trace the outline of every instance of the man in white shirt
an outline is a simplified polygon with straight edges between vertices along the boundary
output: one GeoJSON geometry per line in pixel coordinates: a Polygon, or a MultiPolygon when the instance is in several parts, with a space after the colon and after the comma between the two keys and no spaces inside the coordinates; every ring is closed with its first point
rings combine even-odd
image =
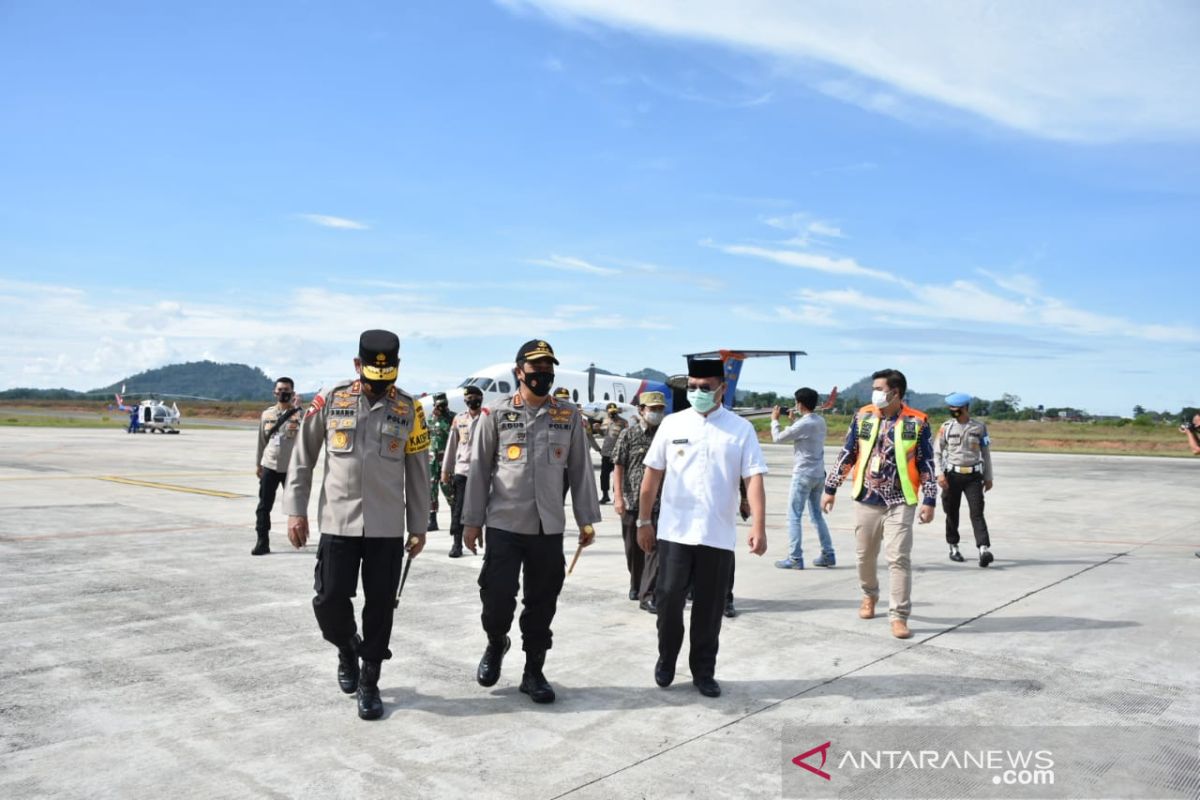
{"type": "Polygon", "coordinates": [[[818,393],[808,386],[797,390],[794,395],[800,417],[785,429],[781,429],[781,409],[778,405],[772,411],[771,434],[774,443],[794,442],[794,457],[788,519],[789,525],[789,556],[774,565],[783,569],[805,569],[802,542],[802,520],[806,505],[817,532],[822,554],[812,562],[814,566],[831,567],[835,566],[835,553],[829,529],[820,507],[825,478],[824,451],[827,429],[825,420],[814,411],[818,401],[818,393]]]}
{"type": "Polygon", "coordinates": [[[665,689],[674,679],[677,657],[683,642],[683,613],[689,586],[693,586],[689,662],[694,684],[703,696],[718,697],[722,691],[714,676],[723,612],[733,567],[740,482],[744,478],[753,521],[748,539],[750,551],[758,556],[766,552],[764,475],[768,470],[752,424],[721,406],[726,387],[722,360],[689,360],[687,397],[691,407],[665,417],[643,462],[646,468],[640,494],[640,509],[652,509],[661,485],[661,503],[657,531],[649,518],[637,519],[639,544],[647,554],[659,547],[660,574],[657,589],[659,656],[655,669],[655,682],[665,689]]]}

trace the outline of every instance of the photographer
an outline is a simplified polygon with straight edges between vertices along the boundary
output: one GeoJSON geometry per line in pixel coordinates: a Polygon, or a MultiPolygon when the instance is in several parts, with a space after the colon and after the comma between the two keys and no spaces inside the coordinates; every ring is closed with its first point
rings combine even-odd
{"type": "Polygon", "coordinates": [[[1180,426],[1180,431],[1186,434],[1188,438],[1189,445],[1193,454],[1200,455],[1200,413],[1196,413],[1191,417],[1190,421],[1186,420],[1180,426]]]}

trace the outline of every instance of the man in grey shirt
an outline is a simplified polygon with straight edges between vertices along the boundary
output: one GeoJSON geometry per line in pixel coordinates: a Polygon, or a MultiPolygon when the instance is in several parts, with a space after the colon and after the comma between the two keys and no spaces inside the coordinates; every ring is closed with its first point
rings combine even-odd
{"type": "Polygon", "coordinates": [[[829,529],[821,510],[820,501],[825,478],[824,451],[827,428],[825,420],[814,411],[818,401],[817,391],[805,386],[797,390],[794,395],[800,416],[789,427],[781,430],[779,405],[773,409],[771,425],[772,440],[776,443],[793,441],[794,457],[788,516],[789,526],[789,556],[774,565],[782,569],[804,569],[802,542],[802,517],[807,504],[812,522],[816,526],[822,552],[813,562],[813,566],[834,567],[836,560],[829,529]]]}
{"type": "Polygon", "coordinates": [[[297,549],[305,545],[309,536],[308,509],[314,471],[324,447],[324,471],[318,507],[319,542],[316,558],[313,609],[324,638],[339,649],[338,683],[343,693],[357,693],[359,718],[376,720],[384,713],[378,687],[381,662],[392,657],[389,647],[395,601],[405,552],[415,557],[424,547],[430,504],[429,455],[430,437],[420,402],[395,386],[399,362],[399,338],[391,331],[369,330],[361,335],[355,366],[360,378],[341,382],[316,394],[306,414],[287,471],[283,506],[289,517],[289,539],[297,549]],[[352,599],[356,594],[361,570],[363,594],[362,637],[357,635],[352,599]]]}
{"type": "Polygon", "coordinates": [[[485,523],[487,527],[486,552],[478,581],[482,606],[481,622],[489,640],[476,674],[479,685],[492,687],[499,678],[502,659],[510,644],[508,633],[514,616],[519,576],[524,571],[523,610],[519,619],[527,662],[519,689],[537,703],[553,703],[556,694],[542,673],[546,654],[552,645],[551,625],[565,574],[563,542],[566,523],[563,502],[563,480],[569,479],[580,545],[588,546],[594,539],[593,523],[601,521],[588,445],[576,405],[549,396],[557,360],[551,347],[543,340],[530,340],[516,352],[517,393],[496,403],[475,425],[463,517],[465,546],[474,554],[485,523]]]}

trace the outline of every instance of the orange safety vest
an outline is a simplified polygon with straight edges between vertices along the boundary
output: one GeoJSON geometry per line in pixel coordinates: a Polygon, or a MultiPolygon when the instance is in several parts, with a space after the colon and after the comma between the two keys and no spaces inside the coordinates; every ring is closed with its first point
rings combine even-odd
{"type": "MultiPolygon", "coordinates": [[[[919,471],[917,463],[917,447],[921,428],[927,424],[927,415],[904,404],[898,415],[894,438],[899,480],[907,505],[918,504],[919,471]]],[[[863,494],[864,476],[881,426],[882,414],[876,406],[868,404],[858,411],[858,456],[854,466],[853,485],[853,497],[858,500],[863,494]]]]}

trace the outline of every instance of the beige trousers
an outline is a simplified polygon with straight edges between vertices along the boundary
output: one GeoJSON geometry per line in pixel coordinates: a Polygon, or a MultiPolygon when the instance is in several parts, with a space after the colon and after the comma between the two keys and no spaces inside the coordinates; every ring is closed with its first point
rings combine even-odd
{"type": "Polygon", "coordinates": [[[855,534],[858,576],[864,595],[877,599],[880,595],[876,563],[882,543],[889,568],[890,596],[889,618],[894,619],[907,619],[911,609],[911,554],[916,506],[902,505],[887,507],[857,502],[855,534]]]}

